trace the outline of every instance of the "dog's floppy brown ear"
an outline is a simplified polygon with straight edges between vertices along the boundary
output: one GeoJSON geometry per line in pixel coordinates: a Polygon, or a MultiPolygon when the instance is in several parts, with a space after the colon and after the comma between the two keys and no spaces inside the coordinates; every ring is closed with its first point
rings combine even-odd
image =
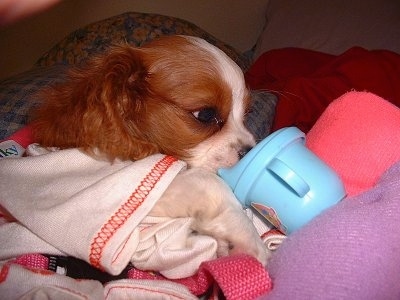
{"type": "Polygon", "coordinates": [[[157,152],[157,146],[143,138],[136,120],[135,114],[139,116],[142,112],[144,104],[142,100],[150,93],[147,81],[149,75],[142,59],[140,50],[127,45],[112,46],[107,53],[90,58],[83,67],[69,69],[66,81],[40,92],[39,96],[42,103],[33,113],[32,127],[33,127],[35,141],[44,146],[51,146],[64,148],[80,148],[92,154],[98,153],[112,160],[116,158],[136,160],[157,152]]]}

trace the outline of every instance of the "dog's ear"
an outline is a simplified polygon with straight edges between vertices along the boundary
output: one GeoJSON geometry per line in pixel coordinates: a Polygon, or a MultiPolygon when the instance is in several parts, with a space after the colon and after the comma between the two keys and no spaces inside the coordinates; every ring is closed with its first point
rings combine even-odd
{"type": "Polygon", "coordinates": [[[53,146],[63,148],[80,148],[91,154],[101,154],[112,160],[116,158],[136,160],[157,152],[159,147],[144,138],[139,126],[140,116],[144,113],[145,107],[144,100],[150,92],[147,79],[149,75],[143,60],[141,51],[128,45],[111,47],[107,53],[89,59],[84,66],[70,69],[65,81],[41,92],[39,96],[42,103],[33,113],[32,125],[35,141],[44,146],[53,146]]]}

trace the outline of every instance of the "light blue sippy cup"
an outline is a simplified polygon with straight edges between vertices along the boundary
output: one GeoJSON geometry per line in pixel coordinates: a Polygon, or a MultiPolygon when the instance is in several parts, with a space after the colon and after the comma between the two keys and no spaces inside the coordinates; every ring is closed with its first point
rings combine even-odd
{"type": "Polygon", "coordinates": [[[290,234],[301,227],[324,210],[334,205],[346,196],[344,185],[336,173],[310,150],[305,145],[305,134],[296,127],[289,127],[278,130],[261,141],[234,166],[230,168],[219,169],[218,174],[232,189],[237,198],[244,206],[251,207],[283,233],[290,234]]]}

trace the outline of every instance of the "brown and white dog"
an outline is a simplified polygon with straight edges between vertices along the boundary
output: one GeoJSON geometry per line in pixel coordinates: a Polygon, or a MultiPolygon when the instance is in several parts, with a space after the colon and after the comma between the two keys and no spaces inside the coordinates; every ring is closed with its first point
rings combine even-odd
{"type": "Polygon", "coordinates": [[[255,144],[254,139],[242,122],[249,102],[249,93],[245,85],[241,69],[223,52],[200,38],[181,36],[169,36],[154,40],[142,47],[137,48],[127,45],[113,46],[105,53],[90,58],[84,66],[71,69],[65,82],[46,89],[41,95],[43,103],[35,112],[33,125],[35,140],[43,146],[66,148],[78,148],[102,159],[138,160],[156,153],[171,155],[188,163],[188,168],[177,176],[150,213],[155,216],[182,217],[193,217],[196,221],[193,230],[213,236],[218,242],[220,256],[232,253],[246,253],[252,255],[265,264],[268,254],[253,225],[247,217],[230,189],[215,173],[218,168],[231,166],[238,161],[238,154],[255,144]]]}

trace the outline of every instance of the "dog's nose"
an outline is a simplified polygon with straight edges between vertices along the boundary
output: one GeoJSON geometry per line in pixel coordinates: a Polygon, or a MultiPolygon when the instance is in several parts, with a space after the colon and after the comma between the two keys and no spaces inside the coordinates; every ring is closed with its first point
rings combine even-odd
{"type": "Polygon", "coordinates": [[[242,159],[252,148],[252,146],[245,146],[237,153],[239,154],[239,158],[242,159]]]}

